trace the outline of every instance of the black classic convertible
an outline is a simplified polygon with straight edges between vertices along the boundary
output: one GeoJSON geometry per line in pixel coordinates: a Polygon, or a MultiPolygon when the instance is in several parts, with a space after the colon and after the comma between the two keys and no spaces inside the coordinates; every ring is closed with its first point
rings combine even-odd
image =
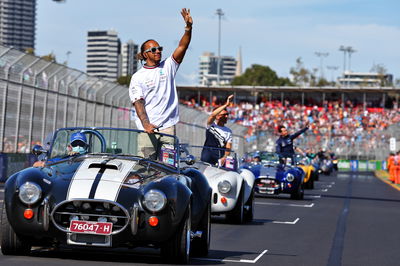
{"type": "Polygon", "coordinates": [[[180,170],[179,163],[186,160],[187,164],[193,163],[191,156],[180,159],[179,141],[175,136],[160,134],[149,135],[137,130],[106,128],[64,128],[56,131],[52,136],[47,149],[37,145],[32,150],[43,162],[37,166],[25,169],[9,177],[5,185],[5,194],[1,217],[1,250],[3,254],[27,255],[33,246],[101,247],[105,248],[128,247],[149,247],[160,248],[162,254],[171,263],[188,263],[190,254],[204,255],[208,253],[210,238],[210,213],[211,189],[202,173],[190,167],[180,170]],[[77,135],[79,139],[85,141],[80,150],[74,149],[71,143],[77,135]]]}

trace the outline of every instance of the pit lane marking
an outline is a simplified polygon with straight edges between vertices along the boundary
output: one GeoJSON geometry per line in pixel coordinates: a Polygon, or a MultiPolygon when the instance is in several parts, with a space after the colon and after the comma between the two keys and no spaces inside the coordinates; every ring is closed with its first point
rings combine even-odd
{"type": "Polygon", "coordinates": [[[268,252],[268,250],[264,250],[263,252],[259,254],[256,258],[252,260],[245,259],[235,260],[227,259],[223,259],[205,258],[192,258],[192,259],[208,261],[225,262],[245,263],[255,264],[264,254],[268,252]]]}
{"type": "Polygon", "coordinates": [[[327,183],[333,185],[336,183],[332,181],[333,182],[325,181],[315,181],[322,184],[327,183]]]}
{"type": "Polygon", "coordinates": [[[273,221],[270,223],[281,224],[286,224],[293,225],[297,223],[300,219],[301,218],[296,218],[293,222],[281,221],[273,221]]]}
{"type": "Polygon", "coordinates": [[[309,205],[295,204],[289,204],[277,203],[261,202],[255,202],[255,204],[264,205],[275,205],[282,206],[299,207],[310,208],[314,206],[314,203],[308,204],[309,205]]]}
{"type": "Polygon", "coordinates": [[[321,198],[321,195],[305,195],[305,197],[314,198],[321,198]]]}

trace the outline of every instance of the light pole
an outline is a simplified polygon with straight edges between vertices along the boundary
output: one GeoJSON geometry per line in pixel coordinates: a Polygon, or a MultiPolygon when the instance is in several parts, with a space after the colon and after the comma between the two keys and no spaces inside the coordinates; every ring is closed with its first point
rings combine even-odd
{"type": "Polygon", "coordinates": [[[320,58],[320,81],[323,77],[324,79],[323,66],[323,58],[328,56],[330,54],[326,52],[325,53],[323,52],[315,52],[315,55],[320,58]]]}
{"type": "Polygon", "coordinates": [[[334,71],[335,71],[340,67],[336,66],[327,66],[327,69],[331,71],[331,81],[334,82],[334,71]]]}
{"type": "Polygon", "coordinates": [[[69,59],[69,57],[72,52],[71,51],[67,51],[66,54],[66,61],[65,65],[68,65],[69,59]]]}
{"type": "Polygon", "coordinates": [[[349,59],[349,71],[351,71],[351,54],[357,51],[355,50],[350,46],[348,46],[347,49],[347,51],[349,59]]]}
{"type": "Polygon", "coordinates": [[[220,73],[221,57],[220,53],[221,47],[221,19],[224,14],[221,8],[220,8],[216,10],[216,15],[218,15],[219,19],[218,37],[218,50],[217,67],[217,85],[220,85],[220,73]]]}
{"type": "Polygon", "coordinates": [[[347,50],[345,46],[341,45],[339,48],[339,51],[342,51],[344,53],[343,62],[343,74],[344,76],[344,72],[346,71],[346,54],[347,50]]]}

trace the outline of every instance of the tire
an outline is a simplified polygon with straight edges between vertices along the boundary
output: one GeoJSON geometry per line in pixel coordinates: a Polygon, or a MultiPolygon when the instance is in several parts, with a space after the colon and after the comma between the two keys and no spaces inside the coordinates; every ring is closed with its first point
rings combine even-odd
{"type": "Polygon", "coordinates": [[[25,242],[16,234],[11,226],[8,221],[5,204],[4,201],[2,205],[1,218],[1,242],[0,242],[3,255],[29,255],[32,246],[25,242]]]}
{"type": "Polygon", "coordinates": [[[246,207],[247,205],[248,209],[245,209],[244,216],[244,221],[247,222],[252,222],[254,217],[254,189],[252,189],[251,193],[248,200],[247,201],[245,205],[246,207]]]}
{"type": "Polygon", "coordinates": [[[161,248],[161,255],[165,258],[167,262],[175,264],[188,264],[190,259],[191,230],[191,214],[190,205],[189,205],[184,216],[184,218],[175,234],[171,238],[171,239],[164,244],[161,248]]]}
{"type": "Polygon", "coordinates": [[[207,256],[208,254],[210,244],[211,230],[211,208],[210,203],[209,203],[202,218],[200,222],[199,230],[201,230],[202,234],[201,238],[196,238],[192,240],[191,249],[191,254],[195,256],[207,256]]]}
{"type": "Polygon", "coordinates": [[[226,214],[226,219],[230,222],[238,224],[242,224],[244,221],[244,195],[243,186],[242,186],[238,199],[235,206],[233,210],[226,214]]]}
{"type": "Polygon", "coordinates": [[[299,185],[297,190],[296,191],[291,193],[291,199],[293,199],[300,200],[304,198],[304,191],[302,183],[301,185],[299,185]]]}

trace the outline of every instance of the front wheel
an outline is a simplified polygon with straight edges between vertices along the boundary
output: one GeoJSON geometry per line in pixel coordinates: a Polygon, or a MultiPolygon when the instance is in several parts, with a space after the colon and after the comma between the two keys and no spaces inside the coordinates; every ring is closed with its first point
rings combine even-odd
{"type": "Polygon", "coordinates": [[[183,220],[176,233],[172,236],[170,240],[165,243],[161,248],[161,254],[169,263],[184,264],[188,264],[190,257],[189,258],[191,239],[191,215],[190,204],[187,209],[183,220]]]}
{"type": "Polygon", "coordinates": [[[22,240],[15,232],[9,223],[6,212],[6,207],[4,202],[3,202],[1,214],[1,250],[4,255],[29,255],[31,249],[30,245],[22,240]]]}
{"type": "Polygon", "coordinates": [[[304,193],[303,184],[299,184],[299,185],[296,191],[292,192],[291,195],[291,199],[293,199],[300,200],[304,198],[304,193]]]}
{"type": "Polygon", "coordinates": [[[211,228],[211,210],[210,203],[209,203],[206,208],[202,218],[200,222],[200,224],[199,228],[202,232],[201,238],[196,238],[192,240],[192,242],[191,249],[192,255],[199,256],[207,256],[208,254],[210,244],[211,228]]]}
{"type": "Polygon", "coordinates": [[[234,223],[241,224],[244,222],[244,192],[243,187],[242,187],[238,198],[235,206],[233,210],[226,214],[226,216],[227,220],[234,223]]]}
{"type": "Polygon", "coordinates": [[[254,189],[252,189],[251,193],[248,200],[247,201],[245,205],[244,220],[247,222],[251,222],[253,220],[254,216],[254,189]]]}

